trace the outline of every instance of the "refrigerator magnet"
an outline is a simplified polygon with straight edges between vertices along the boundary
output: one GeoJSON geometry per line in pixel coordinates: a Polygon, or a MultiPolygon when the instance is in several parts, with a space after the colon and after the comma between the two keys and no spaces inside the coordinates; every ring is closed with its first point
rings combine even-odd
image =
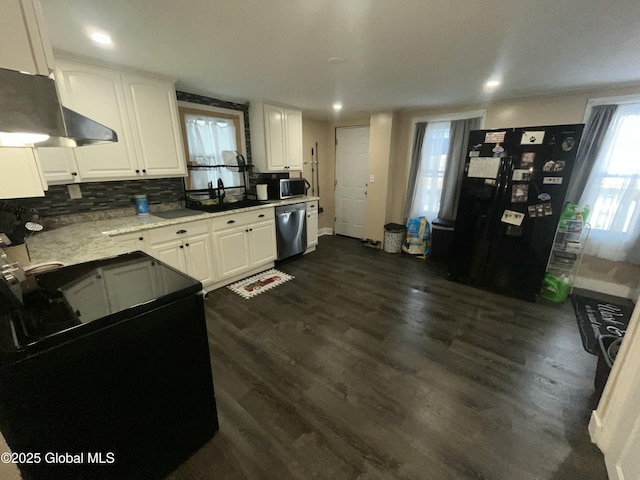
{"type": "Polygon", "coordinates": [[[470,151],[469,153],[469,157],[478,157],[480,156],[480,152],[478,151],[470,151]]]}
{"type": "Polygon", "coordinates": [[[537,216],[536,209],[536,205],[530,205],[526,208],[528,208],[528,214],[530,218],[534,218],[537,216]]]}
{"type": "Polygon", "coordinates": [[[528,194],[529,184],[513,184],[512,187],[511,203],[526,203],[528,199],[528,194]]]}
{"type": "Polygon", "coordinates": [[[543,169],[544,172],[558,172],[563,170],[565,166],[565,161],[554,161],[550,160],[544,164],[543,169]]]}
{"type": "Polygon", "coordinates": [[[528,181],[531,179],[532,171],[529,169],[515,169],[512,176],[512,180],[515,181],[528,181]]]}
{"type": "Polygon", "coordinates": [[[544,202],[543,207],[544,216],[549,216],[553,215],[552,206],[552,204],[550,203],[545,203],[544,202]]]}
{"type": "Polygon", "coordinates": [[[485,135],[485,142],[483,143],[500,143],[504,142],[506,131],[503,131],[499,132],[487,132],[485,135]]]}
{"type": "Polygon", "coordinates": [[[563,140],[563,141],[561,146],[562,150],[567,152],[572,150],[575,146],[576,142],[574,137],[568,137],[563,140]]]}
{"type": "Polygon", "coordinates": [[[563,177],[544,177],[543,180],[543,184],[555,185],[559,185],[563,183],[563,177]]]}
{"type": "Polygon", "coordinates": [[[545,131],[524,131],[522,135],[521,141],[521,145],[528,144],[542,144],[545,136],[545,131]]]}
{"type": "Polygon", "coordinates": [[[501,220],[503,222],[511,225],[520,226],[525,216],[523,213],[518,212],[510,210],[504,210],[501,220]]]}
{"type": "Polygon", "coordinates": [[[547,193],[541,193],[537,198],[542,201],[545,202],[551,200],[551,196],[547,193]]]}
{"type": "Polygon", "coordinates": [[[535,152],[526,152],[522,154],[520,162],[520,168],[523,169],[527,168],[525,169],[533,168],[535,157],[535,152]]]}

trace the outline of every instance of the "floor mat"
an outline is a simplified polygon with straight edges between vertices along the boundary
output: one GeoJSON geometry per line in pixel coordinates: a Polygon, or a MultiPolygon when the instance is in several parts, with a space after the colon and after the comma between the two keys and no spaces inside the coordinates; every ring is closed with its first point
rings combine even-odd
{"type": "Polygon", "coordinates": [[[632,309],[624,305],[620,305],[575,294],[571,298],[583,345],[586,351],[597,356],[600,350],[598,342],[599,337],[606,336],[623,337],[626,331],[629,321],[631,317],[632,309]]]}
{"type": "Polygon", "coordinates": [[[246,299],[248,299],[260,294],[294,278],[295,277],[275,269],[271,269],[256,275],[249,277],[228,286],[230,290],[246,299]]]}

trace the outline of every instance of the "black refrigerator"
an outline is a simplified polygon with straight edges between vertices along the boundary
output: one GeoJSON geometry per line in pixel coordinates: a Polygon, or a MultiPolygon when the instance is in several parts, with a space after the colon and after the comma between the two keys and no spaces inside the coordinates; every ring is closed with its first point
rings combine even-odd
{"type": "Polygon", "coordinates": [[[449,279],[528,301],[535,301],[543,280],[556,229],[561,215],[583,128],[583,124],[471,131],[461,187],[451,258],[448,273],[449,279]]]}

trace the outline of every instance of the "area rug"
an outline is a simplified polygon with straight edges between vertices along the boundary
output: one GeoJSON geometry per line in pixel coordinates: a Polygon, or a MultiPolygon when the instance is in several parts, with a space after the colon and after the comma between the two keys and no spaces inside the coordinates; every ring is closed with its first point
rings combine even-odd
{"type": "Polygon", "coordinates": [[[248,299],[274,288],[294,278],[295,277],[275,269],[271,269],[261,273],[244,279],[228,286],[229,289],[246,299],[248,299]]]}
{"type": "Polygon", "coordinates": [[[575,294],[571,298],[583,345],[586,351],[597,356],[601,350],[598,339],[601,337],[623,337],[626,331],[632,312],[632,308],[575,294]]]}

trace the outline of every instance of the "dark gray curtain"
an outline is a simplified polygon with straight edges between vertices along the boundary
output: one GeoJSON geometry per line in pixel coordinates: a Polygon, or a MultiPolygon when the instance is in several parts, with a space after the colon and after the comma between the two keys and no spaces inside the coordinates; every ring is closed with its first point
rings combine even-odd
{"type": "Polygon", "coordinates": [[[467,153],[469,132],[480,128],[481,118],[470,118],[451,122],[450,138],[443,183],[439,212],[439,218],[450,220],[455,220],[458,206],[458,201],[467,153]]]}
{"type": "Polygon", "coordinates": [[[427,126],[427,122],[421,122],[416,124],[416,128],[412,152],[411,161],[408,179],[406,196],[403,215],[405,220],[409,218],[416,189],[416,181],[421,161],[421,155],[422,147],[427,126]]]}
{"type": "Polygon", "coordinates": [[[579,202],[590,175],[606,134],[617,109],[619,105],[600,105],[592,108],[591,113],[584,130],[576,156],[575,164],[573,170],[567,193],[566,201],[576,204],[579,202]]]}

